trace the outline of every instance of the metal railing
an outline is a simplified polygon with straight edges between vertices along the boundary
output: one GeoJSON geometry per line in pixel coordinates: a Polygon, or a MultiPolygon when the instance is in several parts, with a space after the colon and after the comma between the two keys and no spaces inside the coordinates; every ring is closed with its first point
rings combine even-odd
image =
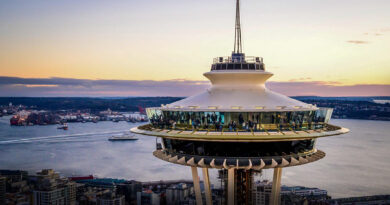
{"type": "Polygon", "coordinates": [[[263,63],[263,59],[262,57],[250,56],[233,56],[235,57],[229,56],[226,56],[222,57],[218,57],[213,59],[213,63],[245,63],[263,63]]]}

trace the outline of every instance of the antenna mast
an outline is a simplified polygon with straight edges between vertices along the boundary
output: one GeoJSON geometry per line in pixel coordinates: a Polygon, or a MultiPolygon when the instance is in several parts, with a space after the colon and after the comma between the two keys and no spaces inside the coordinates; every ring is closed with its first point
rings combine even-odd
{"type": "Polygon", "coordinates": [[[240,0],[237,0],[236,5],[236,13],[235,30],[235,34],[234,51],[233,53],[239,54],[237,53],[242,53],[242,49],[241,32],[240,14],[240,0]]]}

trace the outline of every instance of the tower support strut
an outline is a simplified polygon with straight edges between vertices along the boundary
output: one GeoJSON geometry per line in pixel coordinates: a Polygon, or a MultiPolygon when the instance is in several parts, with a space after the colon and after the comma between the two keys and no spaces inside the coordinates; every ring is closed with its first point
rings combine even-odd
{"type": "Polygon", "coordinates": [[[212,201],[211,190],[210,184],[209,173],[208,168],[202,168],[203,173],[203,177],[204,183],[205,193],[206,205],[212,205],[212,201]]]}
{"type": "Polygon", "coordinates": [[[272,190],[270,200],[270,205],[279,205],[280,203],[280,198],[281,184],[282,168],[274,168],[273,182],[272,186],[272,190]]]}
{"type": "Polygon", "coordinates": [[[230,205],[234,205],[235,203],[235,169],[233,168],[229,168],[228,171],[228,185],[227,200],[227,204],[230,205]]]}
{"type": "Polygon", "coordinates": [[[199,205],[203,205],[201,192],[199,178],[198,174],[197,167],[192,166],[191,168],[193,180],[195,194],[196,200],[196,204],[199,205]]]}

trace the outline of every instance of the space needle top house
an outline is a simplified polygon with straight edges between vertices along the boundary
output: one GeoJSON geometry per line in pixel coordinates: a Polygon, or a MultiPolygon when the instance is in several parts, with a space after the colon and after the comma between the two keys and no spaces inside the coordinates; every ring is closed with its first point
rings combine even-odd
{"type": "Polygon", "coordinates": [[[251,197],[253,174],[256,170],[274,168],[274,174],[273,185],[270,204],[278,204],[280,200],[280,185],[282,168],[300,165],[318,160],[324,157],[325,153],[315,148],[317,138],[347,133],[348,129],[328,124],[332,112],[331,108],[320,108],[313,105],[304,103],[274,92],[265,87],[265,83],[273,74],[265,70],[265,66],[261,57],[248,57],[242,51],[240,20],[240,2],[237,0],[234,50],[231,56],[215,58],[211,67],[211,71],[203,74],[211,81],[212,86],[202,93],[161,107],[147,108],[147,114],[151,123],[131,130],[132,132],[151,136],[161,137],[162,144],[158,144],[157,149],[153,154],[158,158],[170,162],[191,167],[194,182],[197,204],[202,204],[202,200],[197,169],[199,166],[203,171],[206,204],[212,204],[208,168],[226,169],[228,174],[226,200],[227,204],[251,204],[251,197]]]}

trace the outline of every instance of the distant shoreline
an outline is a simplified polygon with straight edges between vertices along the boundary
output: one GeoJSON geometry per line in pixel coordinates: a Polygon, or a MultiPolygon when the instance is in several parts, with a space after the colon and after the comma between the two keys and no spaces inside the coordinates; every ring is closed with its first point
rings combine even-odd
{"type": "MultiPolygon", "coordinates": [[[[89,97],[0,97],[0,110],[3,111],[0,116],[4,114],[4,110],[7,110],[11,102],[13,106],[21,106],[18,110],[24,109],[35,110],[43,110],[52,112],[59,111],[70,111],[74,112],[81,111],[87,112],[93,114],[110,109],[117,112],[135,112],[148,107],[158,107],[164,104],[168,104],[183,99],[183,97],[104,97],[95,97],[97,98],[89,97]]],[[[330,97],[308,96],[295,96],[294,99],[302,101],[306,103],[316,105],[319,107],[328,107],[334,109],[332,117],[334,119],[358,119],[371,120],[390,121],[390,104],[385,102],[390,101],[390,96],[356,97],[330,97]]],[[[5,114],[13,115],[15,110],[5,114]]]]}

